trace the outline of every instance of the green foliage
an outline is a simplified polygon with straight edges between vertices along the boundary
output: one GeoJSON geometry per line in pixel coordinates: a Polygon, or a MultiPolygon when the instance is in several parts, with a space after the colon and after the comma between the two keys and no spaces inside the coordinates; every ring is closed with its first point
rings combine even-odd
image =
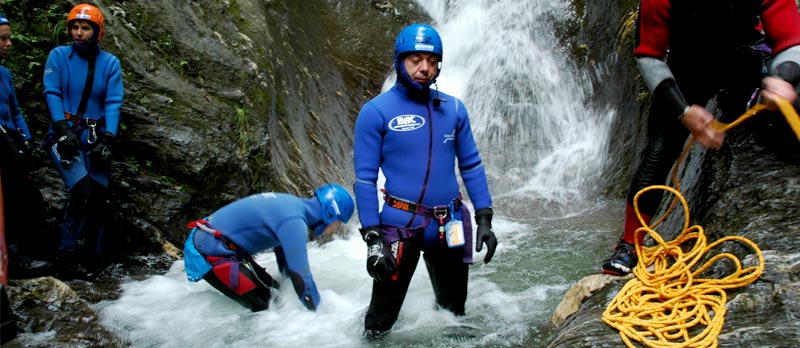
{"type": "Polygon", "coordinates": [[[190,65],[190,63],[186,60],[181,60],[178,65],[178,71],[179,75],[183,76],[190,65]]]}
{"type": "Polygon", "coordinates": [[[70,4],[66,2],[43,3],[37,2],[9,0],[0,4],[0,10],[11,20],[12,36],[12,49],[4,65],[11,70],[15,80],[15,84],[20,101],[24,104],[26,100],[34,100],[40,98],[42,89],[42,79],[44,66],[50,50],[68,40],[65,31],[65,21],[70,4]]]}

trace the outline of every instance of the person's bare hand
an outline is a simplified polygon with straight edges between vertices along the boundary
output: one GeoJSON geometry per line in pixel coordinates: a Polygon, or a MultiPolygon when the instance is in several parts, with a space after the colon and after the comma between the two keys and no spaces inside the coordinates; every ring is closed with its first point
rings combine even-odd
{"type": "Polygon", "coordinates": [[[681,121],[694,137],[699,144],[707,148],[717,150],[721,147],[724,140],[724,132],[718,131],[709,126],[714,119],[713,115],[703,108],[697,105],[692,105],[686,113],[681,119],[681,121]]]}
{"type": "Polygon", "coordinates": [[[774,111],[778,109],[777,101],[779,97],[785,99],[788,103],[793,103],[797,97],[797,93],[790,83],[779,78],[768,76],[762,80],[761,103],[765,105],[767,109],[774,111]]]}

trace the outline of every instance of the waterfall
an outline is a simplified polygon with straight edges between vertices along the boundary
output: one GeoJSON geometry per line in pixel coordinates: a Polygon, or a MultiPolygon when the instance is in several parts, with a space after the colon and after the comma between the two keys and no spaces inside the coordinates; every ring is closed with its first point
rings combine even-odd
{"type": "MultiPolygon", "coordinates": [[[[325,244],[309,243],[309,262],[323,302],[315,312],[308,311],[298,300],[289,280],[278,276],[283,286],[268,310],[252,314],[204,282],[188,283],[183,272],[183,261],[177,261],[166,274],[124,283],[120,299],[97,304],[102,324],[111,331],[131,341],[134,347],[220,347],[245,346],[294,347],[546,347],[546,327],[551,313],[570,284],[584,275],[596,272],[598,256],[609,251],[617,235],[622,213],[601,208],[614,205],[595,204],[606,154],[608,131],[615,112],[610,108],[593,109],[586,100],[592,93],[588,77],[570,64],[553,33],[554,23],[570,15],[568,6],[561,1],[480,0],[419,0],[435,21],[431,24],[440,32],[444,45],[443,65],[437,88],[465,100],[494,195],[496,216],[492,225],[500,243],[492,263],[482,263],[484,252],[476,254],[476,263],[471,266],[465,317],[437,309],[426,267],[418,266],[399,317],[390,335],[376,342],[361,337],[365,312],[369,303],[372,283],[365,269],[366,247],[357,232],[357,220],[348,224],[349,234],[325,244]]],[[[274,253],[264,252],[254,257],[270,274],[279,275],[274,253]]]]}
{"type": "Polygon", "coordinates": [[[516,211],[517,205],[552,209],[555,205],[559,214],[574,212],[586,207],[598,190],[599,176],[606,158],[608,132],[614,113],[607,110],[594,110],[587,107],[585,101],[592,92],[589,79],[568,63],[568,58],[559,46],[553,30],[556,21],[569,14],[564,2],[554,0],[536,1],[501,0],[420,0],[421,5],[430,13],[443,40],[444,52],[442,71],[437,83],[440,89],[463,99],[469,109],[472,126],[487,168],[493,194],[500,205],[516,211]]]}

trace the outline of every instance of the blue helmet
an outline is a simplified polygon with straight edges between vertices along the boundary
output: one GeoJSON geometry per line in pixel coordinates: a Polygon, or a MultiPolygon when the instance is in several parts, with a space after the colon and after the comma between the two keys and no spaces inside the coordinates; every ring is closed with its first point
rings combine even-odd
{"type": "Polygon", "coordinates": [[[403,28],[398,35],[395,45],[394,51],[395,67],[398,78],[407,84],[417,89],[427,89],[435,80],[438,76],[441,69],[438,70],[434,79],[423,86],[409,78],[406,72],[402,61],[408,53],[417,52],[428,52],[438,55],[441,63],[443,56],[443,47],[441,38],[437,31],[431,26],[426,24],[416,23],[403,28]]]}
{"type": "Polygon", "coordinates": [[[0,25],[10,25],[10,21],[9,20],[4,14],[0,13],[0,25]]]}
{"type": "MultiPolygon", "coordinates": [[[[321,205],[320,216],[323,226],[327,226],[337,220],[346,223],[350,219],[354,212],[355,207],[353,199],[349,192],[343,186],[336,184],[326,184],[315,190],[315,196],[318,198],[321,205]]],[[[314,230],[317,235],[321,234],[322,230],[318,231],[314,230]]]]}

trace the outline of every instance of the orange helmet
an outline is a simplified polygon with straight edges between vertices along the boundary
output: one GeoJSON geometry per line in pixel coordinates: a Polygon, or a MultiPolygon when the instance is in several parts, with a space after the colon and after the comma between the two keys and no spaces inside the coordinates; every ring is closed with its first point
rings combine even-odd
{"type": "Polygon", "coordinates": [[[95,6],[88,4],[79,4],[72,8],[68,15],[66,23],[67,23],[67,32],[69,35],[70,27],[70,23],[75,20],[83,20],[91,22],[95,24],[99,32],[97,34],[97,42],[101,41],[104,31],[105,24],[104,21],[104,17],[101,11],[95,6]]]}

